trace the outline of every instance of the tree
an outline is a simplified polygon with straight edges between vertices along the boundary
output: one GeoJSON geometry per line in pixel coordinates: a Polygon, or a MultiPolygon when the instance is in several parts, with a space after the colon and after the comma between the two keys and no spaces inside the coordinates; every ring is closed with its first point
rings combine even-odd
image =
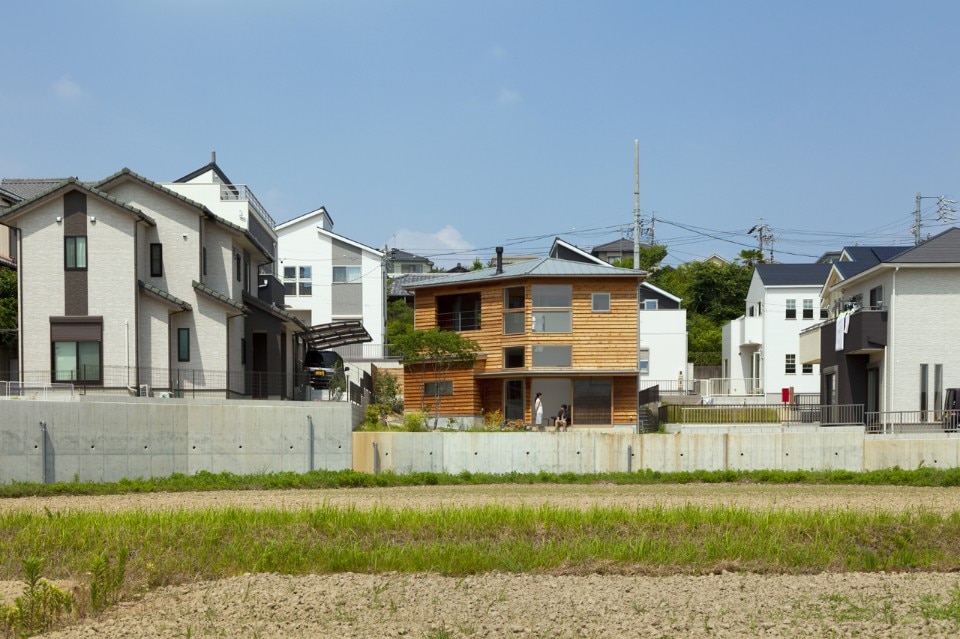
{"type": "Polygon", "coordinates": [[[764,256],[762,251],[758,249],[745,249],[740,251],[737,259],[745,265],[752,268],[756,263],[764,263],[764,256]]]}
{"type": "Polygon", "coordinates": [[[387,309],[386,338],[388,344],[397,344],[399,339],[406,333],[413,330],[414,318],[414,310],[402,299],[397,299],[390,303],[387,309]]]}
{"type": "Polygon", "coordinates": [[[484,264],[479,257],[475,257],[470,269],[471,271],[475,271],[480,270],[484,268],[484,264]]]}
{"type": "Polygon", "coordinates": [[[0,266],[0,346],[15,352],[18,344],[17,321],[17,275],[15,271],[0,266]]]}
{"type": "MultiPolygon", "coordinates": [[[[656,269],[667,254],[667,247],[660,245],[641,245],[639,253],[639,263],[640,269],[648,272],[656,269]]],[[[621,268],[634,269],[634,264],[633,257],[623,257],[613,261],[612,264],[621,268]]]]}
{"type": "MultiPolygon", "coordinates": [[[[403,363],[420,369],[424,385],[428,380],[428,371],[434,384],[434,429],[437,426],[440,414],[442,391],[451,367],[472,365],[480,346],[473,340],[464,337],[457,332],[432,328],[426,331],[412,330],[402,335],[396,345],[400,348],[403,363]]],[[[421,411],[425,411],[425,393],[421,393],[421,411]]]]}

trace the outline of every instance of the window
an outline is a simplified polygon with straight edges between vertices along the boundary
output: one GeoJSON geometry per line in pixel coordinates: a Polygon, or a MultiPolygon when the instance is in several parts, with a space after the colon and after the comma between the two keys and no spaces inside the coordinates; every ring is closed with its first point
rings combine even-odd
{"type": "Polygon", "coordinates": [[[813,374],[813,364],[802,364],[802,374],[813,374]]]}
{"type": "Polygon", "coordinates": [[[796,354],[785,354],[785,374],[796,374],[796,354]]]}
{"type": "Polygon", "coordinates": [[[870,308],[880,310],[884,308],[883,286],[881,285],[874,288],[869,291],[869,298],[870,308]]]}
{"type": "Polygon", "coordinates": [[[504,347],[503,352],[503,368],[523,368],[525,365],[525,346],[514,346],[512,347],[504,347]]]}
{"type": "Polygon", "coordinates": [[[785,319],[796,319],[796,299],[787,299],[786,302],[786,308],[785,319]]]}
{"type": "Polygon", "coordinates": [[[400,270],[401,273],[423,273],[423,264],[402,264],[400,270]]]}
{"type": "Polygon", "coordinates": [[[545,368],[568,367],[572,366],[572,346],[568,345],[558,345],[554,346],[534,346],[532,349],[533,353],[532,358],[532,367],[537,368],[545,368]]]}
{"type": "Polygon", "coordinates": [[[188,362],[190,359],[190,328],[178,328],[178,361],[183,362],[188,362]]]}
{"type": "Polygon", "coordinates": [[[456,295],[438,296],[436,300],[437,326],[443,330],[466,331],[480,329],[481,316],[480,293],[475,292],[456,295]]]}
{"type": "Polygon", "coordinates": [[[802,319],[814,319],[814,314],[813,299],[804,299],[803,304],[802,319]]]}
{"type": "Polygon", "coordinates": [[[520,334],[524,332],[524,318],[525,296],[524,287],[510,287],[504,289],[503,312],[504,334],[520,334]]]}
{"type": "Polygon", "coordinates": [[[592,312],[610,312],[610,293],[592,293],[591,297],[592,299],[592,312]]]}
{"type": "Polygon", "coordinates": [[[207,276],[207,251],[206,247],[202,247],[202,275],[207,276]]]}
{"type": "Polygon", "coordinates": [[[577,424],[586,425],[612,425],[612,382],[607,380],[587,379],[579,379],[574,381],[573,388],[573,396],[571,413],[577,424]]]}
{"type": "Polygon", "coordinates": [[[829,309],[826,307],[821,307],[820,310],[820,319],[828,319],[829,317],[829,309]]]}
{"type": "Polygon", "coordinates": [[[567,333],[572,332],[572,287],[568,285],[533,285],[532,290],[533,303],[532,326],[532,333],[567,333]]]}
{"type": "Polygon", "coordinates": [[[650,355],[649,348],[641,348],[640,350],[639,371],[641,375],[649,375],[649,361],[650,355]]]}
{"type": "Polygon", "coordinates": [[[312,266],[283,266],[283,273],[284,294],[287,296],[312,296],[312,266]]]}
{"type": "Polygon", "coordinates": [[[448,396],[453,395],[453,383],[452,379],[447,381],[424,382],[423,392],[424,396],[448,396]]]}
{"type": "Polygon", "coordinates": [[[246,365],[246,339],[242,337],[240,341],[241,355],[241,365],[246,365]]]}
{"type": "Polygon", "coordinates": [[[747,310],[747,316],[750,317],[754,317],[755,315],[755,307],[751,305],[747,310]]]}
{"type": "Polygon", "coordinates": [[[234,253],[235,271],[235,276],[237,281],[240,282],[242,281],[242,256],[238,253],[234,253]]]}
{"type": "Polygon", "coordinates": [[[659,300],[655,299],[644,299],[643,309],[649,311],[658,310],[658,304],[659,300]]]}
{"type": "Polygon", "coordinates": [[[929,364],[920,364],[920,402],[921,420],[926,421],[926,412],[928,409],[928,374],[929,364]]]}
{"type": "Polygon", "coordinates": [[[58,341],[53,343],[54,373],[54,382],[74,381],[101,382],[100,354],[100,341],[58,341]]]}
{"type": "Polygon", "coordinates": [[[933,406],[934,410],[940,410],[943,406],[943,364],[934,364],[934,385],[933,389],[934,395],[934,399],[933,406]]]}
{"type": "Polygon", "coordinates": [[[359,281],[361,277],[361,268],[358,266],[333,266],[333,283],[351,283],[359,281]]]}
{"type": "Polygon", "coordinates": [[[162,244],[158,243],[150,243],[150,273],[151,277],[162,277],[163,273],[162,244]]]}
{"type": "Polygon", "coordinates": [[[66,270],[85,270],[87,267],[87,236],[65,236],[64,266],[66,270]]]}

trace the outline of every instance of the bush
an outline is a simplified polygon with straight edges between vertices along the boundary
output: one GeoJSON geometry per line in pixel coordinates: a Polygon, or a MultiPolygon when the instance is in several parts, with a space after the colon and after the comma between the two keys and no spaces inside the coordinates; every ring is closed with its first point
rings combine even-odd
{"type": "Polygon", "coordinates": [[[403,430],[407,432],[424,432],[428,430],[426,426],[426,416],[420,412],[412,412],[404,414],[403,430]]]}

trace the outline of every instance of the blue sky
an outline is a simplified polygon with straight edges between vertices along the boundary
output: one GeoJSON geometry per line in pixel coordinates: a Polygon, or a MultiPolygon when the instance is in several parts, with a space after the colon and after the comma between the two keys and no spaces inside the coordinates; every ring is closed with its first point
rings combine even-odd
{"type": "MultiPolygon", "coordinates": [[[[498,244],[515,254],[545,254],[555,235],[586,248],[616,239],[633,229],[634,138],[641,146],[641,209],[674,263],[718,253],[731,259],[757,241],[746,232],[762,218],[775,236],[774,257],[783,262],[802,262],[847,244],[910,244],[915,195],[960,197],[960,67],[956,48],[960,2],[750,1],[573,2],[508,0],[332,1],[56,1],[12,3],[4,8],[0,113],[0,177],[104,177],[125,166],[159,182],[173,180],[208,162],[212,149],[228,177],[249,185],[279,223],[325,205],[339,234],[374,247],[393,246],[431,257],[442,264],[488,259],[498,244]]],[[[934,199],[924,199],[924,232],[938,233],[934,199]]]]}

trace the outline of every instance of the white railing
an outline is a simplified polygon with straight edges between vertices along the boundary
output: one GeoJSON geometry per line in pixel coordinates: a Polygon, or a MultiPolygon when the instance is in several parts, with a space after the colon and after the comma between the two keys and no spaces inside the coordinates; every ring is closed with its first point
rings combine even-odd
{"type": "Polygon", "coordinates": [[[246,185],[238,184],[220,184],[221,201],[247,201],[261,219],[262,222],[271,230],[276,227],[276,223],[250,189],[246,185]]]}
{"type": "Polygon", "coordinates": [[[700,380],[700,394],[707,396],[744,396],[763,395],[762,379],[757,378],[712,378],[705,380],[700,380]]]}
{"type": "Polygon", "coordinates": [[[52,400],[71,400],[77,397],[75,392],[74,385],[69,383],[35,383],[12,381],[0,381],[0,398],[7,399],[22,399],[47,401],[52,400]]]}

